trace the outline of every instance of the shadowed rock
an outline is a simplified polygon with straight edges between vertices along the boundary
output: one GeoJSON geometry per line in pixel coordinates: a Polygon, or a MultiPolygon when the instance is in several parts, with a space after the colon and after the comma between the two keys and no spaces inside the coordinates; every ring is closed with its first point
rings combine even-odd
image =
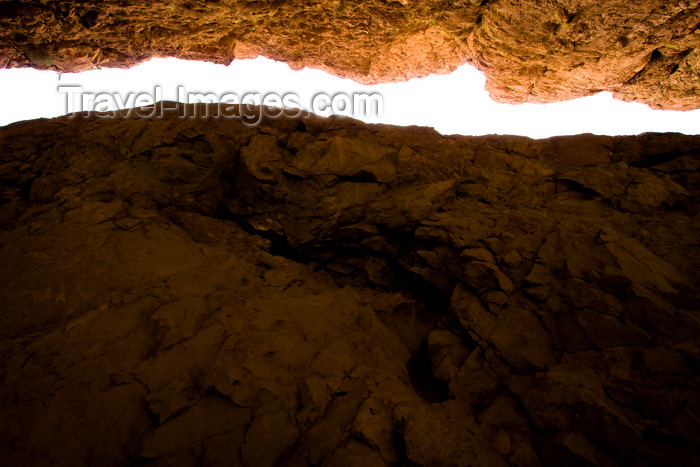
{"type": "Polygon", "coordinates": [[[446,137],[427,129],[369,125],[342,118],[322,119],[305,113],[297,118],[266,119],[256,128],[232,119],[183,119],[171,113],[163,118],[64,118],[19,123],[0,129],[0,391],[0,457],[9,465],[290,465],[697,465],[699,396],[698,251],[699,138],[673,134],[632,137],[576,136],[537,141],[519,137],[446,137]]]}

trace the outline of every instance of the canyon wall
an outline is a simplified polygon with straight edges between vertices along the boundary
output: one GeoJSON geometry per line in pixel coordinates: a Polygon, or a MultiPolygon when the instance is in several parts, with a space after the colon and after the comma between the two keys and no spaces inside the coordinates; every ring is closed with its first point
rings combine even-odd
{"type": "Polygon", "coordinates": [[[643,102],[657,108],[684,110],[700,108],[700,1],[640,0],[636,1],[526,0],[315,0],[300,2],[229,0],[212,1],[194,0],[162,1],[108,0],[96,1],[0,1],[0,67],[30,67],[63,71],[81,71],[96,67],[129,67],[153,57],[175,57],[229,64],[233,59],[263,56],[289,63],[293,68],[312,67],[365,83],[400,81],[435,73],[447,73],[468,62],[485,72],[492,99],[510,103],[559,101],[611,90],[618,99],[643,102]]]}
{"type": "Polygon", "coordinates": [[[230,465],[425,466],[697,465],[700,440],[699,241],[700,137],[655,133],[632,137],[572,136],[537,141],[519,137],[442,136],[427,128],[369,125],[345,118],[324,119],[310,115],[266,119],[255,128],[230,118],[126,117],[123,111],[118,118],[70,117],[17,123],[0,129],[0,381],[1,465],[230,465]]]}

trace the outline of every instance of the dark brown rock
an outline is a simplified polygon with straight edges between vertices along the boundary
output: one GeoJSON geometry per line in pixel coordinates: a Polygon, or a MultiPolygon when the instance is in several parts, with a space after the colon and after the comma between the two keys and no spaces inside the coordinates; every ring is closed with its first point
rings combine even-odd
{"type": "Polygon", "coordinates": [[[0,457],[6,465],[89,465],[150,463],[160,465],[697,465],[700,369],[698,266],[698,137],[659,134],[636,137],[579,136],[538,141],[515,137],[445,137],[424,129],[367,125],[341,118],[268,119],[253,129],[234,119],[184,119],[171,114],[163,118],[68,118],[19,123],[0,129],[0,379],[0,457]]]}

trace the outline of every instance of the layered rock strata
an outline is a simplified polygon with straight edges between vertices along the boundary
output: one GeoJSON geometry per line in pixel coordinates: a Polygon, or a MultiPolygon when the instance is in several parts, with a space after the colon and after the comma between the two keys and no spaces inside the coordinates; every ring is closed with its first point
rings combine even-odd
{"type": "Polygon", "coordinates": [[[310,115],[266,120],[256,128],[225,118],[182,119],[168,113],[164,118],[64,118],[19,123],[0,129],[0,376],[0,457],[3,465],[339,465],[694,465],[700,440],[700,324],[698,320],[700,138],[672,134],[631,137],[576,136],[537,141],[519,137],[442,136],[429,129],[368,125],[342,118],[323,119],[310,115]]]}
{"type": "Polygon", "coordinates": [[[165,1],[105,0],[97,2],[20,0],[0,2],[0,67],[31,67],[61,71],[80,71],[96,67],[129,67],[152,57],[175,57],[227,64],[235,58],[264,56],[289,63],[293,67],[318,68],[365,83],[399,81],[435,73],[446,73],[465,63],[472,63],[487,75],[487,88],[494,99],[510,103],[559,101],[611,90],[619,99],[643,102],[658,108],[685,110],[700,108],[700,1],[610,0],[603,2],[560,0],[545,2],[534,0],[426,0],[315,0],[304,2],[286,2],[234,0],[218,1],[165,1]]]}

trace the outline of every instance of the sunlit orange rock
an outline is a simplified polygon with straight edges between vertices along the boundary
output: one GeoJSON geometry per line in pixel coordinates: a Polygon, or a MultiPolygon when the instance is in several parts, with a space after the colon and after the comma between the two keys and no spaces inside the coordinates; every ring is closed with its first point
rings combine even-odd
{"type": "Polygon", "coordinates": [[[236,59],[263,56],[289,63],[293,68],[312,67],[365,83],[401,81],[434,73],[449,73],[462,64],[471,63],[487,74],[487,88],[495,100],[511,103],[560,101],[611,90],[618,99],[643,102],[657,108],[687,110],[700,107],[700,6],[695,2],[671,2],[664,0],[553,1],[525,0],[390,1],[386,0],[317,0],[297,2],[230,0],[222,1],[98,1],[0,1],[0,67],[31,67],[61,71],[83,71],[95,66],[128,68],[152,57],[173,57],[227,64],[236,59]]]}

